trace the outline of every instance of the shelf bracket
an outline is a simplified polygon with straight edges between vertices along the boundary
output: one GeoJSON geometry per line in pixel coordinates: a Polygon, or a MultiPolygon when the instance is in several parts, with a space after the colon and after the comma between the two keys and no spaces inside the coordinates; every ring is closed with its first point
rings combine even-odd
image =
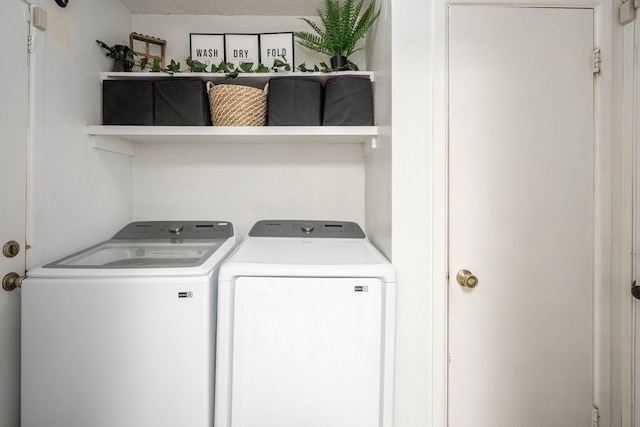
{"type": "Polygon", "coordinates": [[[377,136],[372,136],[368,138],[363,142],[363,157],[366,157],[374,151],[377,147],[377,136]]]}
{"type": "Polygon", "coordinates": [[[124,155],[135,158],[136,150],[135,144],[129,141],[115,137],[96,135],[90,135],[91,147],[105,151],[124,155]]]}

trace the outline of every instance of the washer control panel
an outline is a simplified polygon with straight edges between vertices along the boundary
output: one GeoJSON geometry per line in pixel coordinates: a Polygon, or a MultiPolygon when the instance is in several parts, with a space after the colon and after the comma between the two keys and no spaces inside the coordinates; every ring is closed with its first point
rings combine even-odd
{"type": "Polygon", "coordinates": [[[198,239],[207,239],[211,240],[226,239],[234,235],[233,226],[231,222],[223,221],[145,221],[141,222],[133,222],[127,225],[114,236],[113,239],[131,240],[146,239],[172,239],[179,238],[183,240],[198,239]]]}
{"type": "Polygon", "coordinates": [[[365,238],[365,234],[359,225],[355,222],[337,221],[305,220],[263,220],[257,222],[249,232],[249,236],[256,237],[301,237],[324,238],[365,238]]]}

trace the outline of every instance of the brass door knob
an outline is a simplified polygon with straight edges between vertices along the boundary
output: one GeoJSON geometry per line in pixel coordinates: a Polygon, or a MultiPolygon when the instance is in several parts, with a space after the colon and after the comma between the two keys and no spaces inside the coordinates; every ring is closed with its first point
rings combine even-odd
{"type": "Polygon", "coordinates": [[[478,285],[478,280],[476,276],[472,274],[469,270],[464,269],[457,272],[456,279],[461,286],[470,288],[474,288],[478,285]]]}
{"type": "Polygon", "coordinates": [[[2,280],[2,288],[7,291],[11,291],[17,288],[22,286],[22,283],[26,276],[21,276],[14,272],[12,272],[5,275],[2,280]]]}

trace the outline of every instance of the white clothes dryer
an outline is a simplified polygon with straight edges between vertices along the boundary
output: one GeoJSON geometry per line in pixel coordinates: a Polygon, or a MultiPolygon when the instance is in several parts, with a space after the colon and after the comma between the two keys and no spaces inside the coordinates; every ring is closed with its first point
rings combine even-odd
{"type": "Polygon", "coordinates": [[[218,221],[158,222],[132,222],[109,240],[70,256],[30,271],[22,286],[22,363],[21,418],[23,427],[212,427],[213,423],[216,300],[218,270],[221,263],[237,245],[239,239],[232,223],[218,221]]]}
{"type": "Polygon", "coordinates": [[[353,222],[269,220],[256,223],[246,239],[221,267],[219,275],[219,292],[216,366],[215,427],[392,427],[393,418],[396,276],[392,265],[367,239],[359,226],[353,222]]]}

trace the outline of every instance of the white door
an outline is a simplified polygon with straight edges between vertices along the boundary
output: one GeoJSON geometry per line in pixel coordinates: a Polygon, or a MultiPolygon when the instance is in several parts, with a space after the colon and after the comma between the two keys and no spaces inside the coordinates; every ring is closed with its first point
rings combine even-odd
{"type": "MultiPolygon", "coordinates": [[[[0,18],[0,51],[10,66],[3,67],[2,88],[3,100],[0,104],[0,155],[2,171],[0,181],[0,249],[7,242],[13,240],[20,244],[20,250],[17,256],[9,258],[0,253],[0,279],[12,271],[20,275],[24,274],[25,264],[25,249],[26,164],[27,146],[28,55],[27,49],[28,27],[28,5],[21,0],[9,0],[3,2],[0,18]]],[[[20,329],[20,290],[9,292],[0,289],[0,426],[19,427],[20,329]]]]}
{"type": "Polygon", "coordinates": [[[449,95],[449,419],[450,427],[574,427],[591,425],[594,252],[594,98],[592,66],[595,15],[591,9],[454,6],[450,8],[449,95]],[[457,271],[467,269],[478,279],[476,288],[460,286],[456,279],[457,271]]]}

